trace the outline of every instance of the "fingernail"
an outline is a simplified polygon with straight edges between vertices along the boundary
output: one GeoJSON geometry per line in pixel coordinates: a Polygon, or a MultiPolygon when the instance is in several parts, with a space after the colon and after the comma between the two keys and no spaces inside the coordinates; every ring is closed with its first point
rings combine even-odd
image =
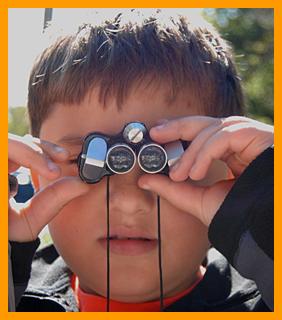
{"type": "Polygon", "coordinates": [[[170,171],[171,169],[171,172],[175,172],[179,167],[180,165],[180,161],[178,161],[171,167],[170,171]]]}
{"type": "Polygon", "coordinates": [[[142,185],[141,184],[141,188],[145,190],[150,190],[150,186],[146,184],[142,185]]]}
{"type": "Polygon", "coordinates": [[[59,167],[53,162],[52,161],[48,161],[48,167],[50,171],[54,172],[58,172],[59,171],[59,167]]]}
{"type": "Polygon", "coordinates": [[[193,176],[196,170],[196,165],[193,165],[191,169],[190,168],[189,176],[193,175],[191,176],[193,176]]]}
{"type": "Polygon", "coordinates": [[[59,146],[55,146],[54,149],[56,153],[67,153],[67,151],[63,148],[59,146]]]}
{"type": "Polygon", "coordinates": [[[158,120],[156,124],[157,126],[162,125],[170,121],[167,119],[161,119],[159,120],[158,120]]]}
{"type": "Polygon", "coordinates": [[[163,123],[163,124],[153,127],[154,130],[160,130],[164,129],[167,125],[167,123],[163,123]]]}

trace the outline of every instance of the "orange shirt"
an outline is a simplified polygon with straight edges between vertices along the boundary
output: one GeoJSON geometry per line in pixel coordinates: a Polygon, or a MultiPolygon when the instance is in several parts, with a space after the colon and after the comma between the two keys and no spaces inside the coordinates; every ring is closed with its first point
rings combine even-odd
{"type": "MultiPolygon", "coordinates": [[[[77,276],[73,275],[72,278],[72,287],[74,291],[78,304],[80,312],[106,312],[107,299],[104,297],[87,293],[82,290],[79,285],[79,281],[77,276]]],[[[115,312],[156,312],[160,311],[160,302],[159,300],[141,303],[128,303],[110,300],[110,311],[115,312]]],[[[167,307],[184,296],[190,293],[198,284],[202,279],[203,275],[199,273],[198,279],[189,288],[182,292],[172,297],[164,298],[163,302],[165,307],[167,307]]]]}

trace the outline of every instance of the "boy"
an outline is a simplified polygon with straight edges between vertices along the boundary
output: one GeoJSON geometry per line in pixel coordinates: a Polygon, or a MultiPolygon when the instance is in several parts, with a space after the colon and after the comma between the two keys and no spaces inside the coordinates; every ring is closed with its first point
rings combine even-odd
{"type": "Polygon", "coordinates": [[[133,12],[131,20],[124,23],[122,14],[97,26],[82,25],[76,34],[61,38],[43,52],[35,63],[30,78],[28,104],[32,136],[29,141],[12,136],[9,145],[9,173],[21,165],[28,167],[38,176],[40,192],[33,198],[29,206],[17,214],[9,209],[9,237],[12,247],[11,252],[17,311],[106,311],[108,306],[110,311],[160,311],[160,305],[164,311],[267,311],[272,308],[271,287],[271,240],[261,241],[260,231],[262,226],[252,221],[271,221],[271,193],[262,206],[257,197],[271,186],[271,158],[274,132],[271,127],[243,117],[227,117],[243,114],[243,102],[240,84],[229,50],[223,40],[208,26],[196,26],[182,17],[171,19],[163,25],[157,15],[135,23],[133,12]],[[85,136],[91,132],[100,132],[109,135],[117,135],[125,124],[134,121],[142,121],[150,129],[151,139],[161,144],[180,139],[193,142],[170,171],[170,176],[144,174],[137,165],[129,174],[110,176],[108,188],[105,179],[96,184],[84,184],[78,177],[77,159],[85,136]],[[223,160],[230,168],[229,181],[225,173],[221,173],[219,182],[209,186],[195,185],[186,179],[200,180],[206,176],[213,159],[223,160]],[[37,235],[47,223],[56,249],[49,247],[36,254],[29,286],[25,291],[29,279],[31,258],[38,244],[37,235]],[[258,254],[245,265],[241,259],[241,241],[247,238],[247,244],[259,242],[258,254]],[[203,263],[211,242],[243,273],[255,280],[262,291],[263,299],[254,282],[243,278],[229,265],[224,257],[213,249],[207,263],[203,263]],[[267,278],[245,269],[258,261],[270,272],[267,278]],[[158,264],[158,208],[161,216],[161,269],[158,264]],[[261,173],[262,187],[254,177],[261,162],[270,168],[261,173]],[[259,201],[261,211],[250,212],[251,201],[259,201]],[[110,212],[110,229],[109,240],[107,233],[107,200],[110,212]],[[109,241],[110,267],[107,263],[107,241],[109,241]],[[258,190],[256,194],[250,193],[250,186],[258,190]],[[161,196],[159,209],[156,194],[161,196]],[[162,270],[161,285],[159,275],[162,270]]]}

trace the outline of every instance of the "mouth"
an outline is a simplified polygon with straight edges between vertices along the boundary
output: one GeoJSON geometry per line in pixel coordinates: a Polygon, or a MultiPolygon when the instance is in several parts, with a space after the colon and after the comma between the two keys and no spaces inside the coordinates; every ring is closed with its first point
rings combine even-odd
{"type": "MultiPolygon", "coordinates": [[[[115,236],[111,236],[110,235],[109,240],[137,240],[148,241],[152,241],[153,239],[146,238],[140,237],[125,237],[115,236]]],[[[108,239],[107,237],[106,239],[108,239]]]]}
{"type": "Polygon", "coordinates": [[[153,250],[157,247],[158,243],[157,239],[150,237],[146,236],[128,235],[116,234],[112,233],[109,238],[105,236],[99,239],[98,241],[102,246],[103,248],[107,250],[108,239],[109,241],[109,249],[111,253],[121,255],[129,255],[127,256],[140,255],[145,254],[153,250]]]}

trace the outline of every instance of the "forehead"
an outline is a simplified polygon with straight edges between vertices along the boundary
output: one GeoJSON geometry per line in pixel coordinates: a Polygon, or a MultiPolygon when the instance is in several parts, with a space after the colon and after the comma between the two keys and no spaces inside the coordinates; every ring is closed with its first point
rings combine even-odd
{"type": "Polygon", "coordinates": [[[195,100],[189,97],[189,93],[182,92],[178,94],[176,98],[171,101],[168,98],[168,88],[164,84],[157,87],[144,88],[140,87],[133,90],[123,102],[120,109],[117,106],[115,99],[108,99],[105,106],[99,100],[99,92],[98,87],[89,92],[81,103],[69,105],[61,103],[57,103],[53,106],[52,111],[42,125],[40,133],[40,138],[60,144],[65,144],[79,142],[79,139],[91,132],[96,131],[108,134],[116,134],[123,128],[124,124],[133,121],[140,121],[145,123],[148,128],[156,124],[158,120],[165,118],[170,119],[190,115],[198,114],[200,109],[195,100]]]}

